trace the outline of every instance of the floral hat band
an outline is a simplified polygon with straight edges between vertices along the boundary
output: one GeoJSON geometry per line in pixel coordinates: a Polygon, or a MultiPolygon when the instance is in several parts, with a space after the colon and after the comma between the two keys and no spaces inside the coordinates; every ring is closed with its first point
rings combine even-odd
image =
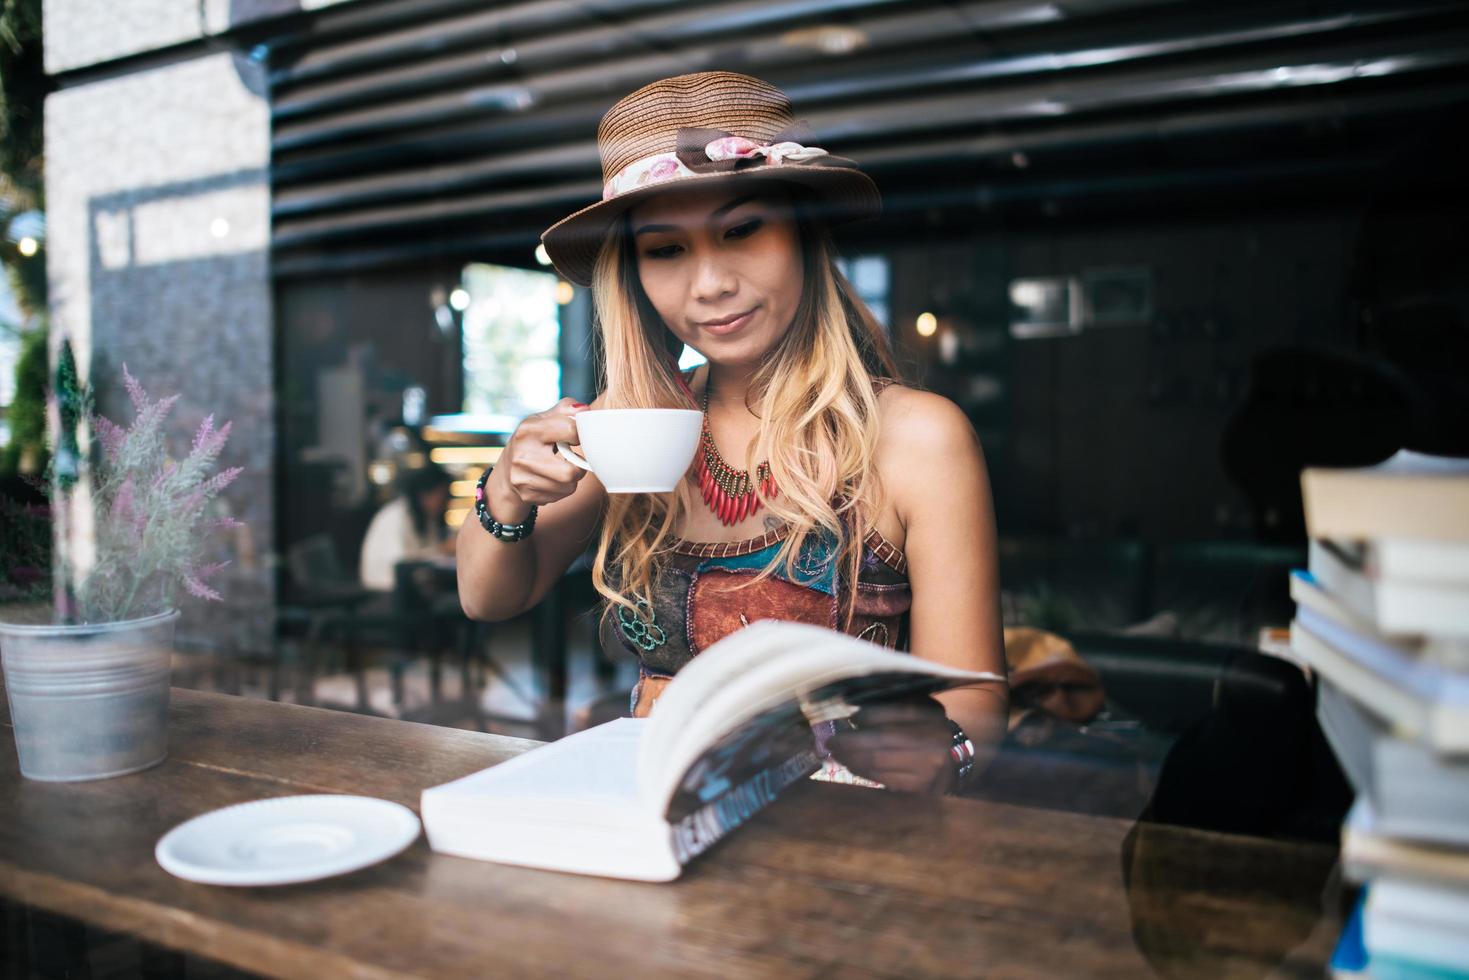
{"type": "Polygon", "coordinates": [[[797,126],[779,134],[765,144],[717,130],[685,127],[678,130],[676,151],[642,157],[622,168],[604,184],[602,199],[606,201],[636,188],[677,178],[731,172],[757,166],[777,166],[808,163],[818,159],[828,165],[852,165],[832,156],[823,148],[806,146],[791,137],[808,138],[803,127],[797,126]]]}
{"type": "Polygon", "coordinates": [[[855,162],[821,148],[807,126],[796,116],[786,94],[772,84],[751,76],[725,71],[706,71],[657,80],[619,99],[603,117],[597,132],[602,181],[600,198],[556,222],[541,235],[546,256],[566,279],[585,286],[592,282],[600,254],[624,214],[647,197],[664,193],[665,187],[722,183],[726,180],[769,179],[799,188],[806,215],[830,225],[878,216],[882,208],[878,188],[855,162]]]}

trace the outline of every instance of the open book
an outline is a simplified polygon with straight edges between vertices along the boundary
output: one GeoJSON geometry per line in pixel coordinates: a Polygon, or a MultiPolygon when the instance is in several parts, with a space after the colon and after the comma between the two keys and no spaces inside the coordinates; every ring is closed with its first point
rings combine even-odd
{"type": "Polygon", "coordinates": [[[676,879],[684,865],[769,803],[785,788],[821,767],[820,734],[854,715],[862,704],[1003,678],[938,665],[814,625],[763,620],[728,636],[698,655],[670,682],[647,719],[620,719],[538,748],[499,765],[423,792],[420,810],[431,847],[436,851],[491,861],[613,877],[658,881],[676,879]]]}

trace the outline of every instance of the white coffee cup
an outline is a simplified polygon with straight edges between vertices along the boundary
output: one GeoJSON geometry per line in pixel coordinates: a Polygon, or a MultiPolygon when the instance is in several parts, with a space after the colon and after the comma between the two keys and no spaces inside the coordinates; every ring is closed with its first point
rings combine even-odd
{"type": "Polygon", "coordinates": [[[566,442],[557,442],[557,449],[570,463],[596,474],[609,493],[659,493],[673,490],[686,473],[698,445],[702,427],[702,412],[694,410],[668,409],[593,409],[571,416],[577,427],[579,444],[586,457],[577,454],[566,442]]]}

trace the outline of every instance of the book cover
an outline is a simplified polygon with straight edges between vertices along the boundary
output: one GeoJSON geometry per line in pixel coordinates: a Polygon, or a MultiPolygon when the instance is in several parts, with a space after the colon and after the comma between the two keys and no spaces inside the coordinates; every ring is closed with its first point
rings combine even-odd
{"type": "Polygon", "coordinates": [[[1368,976],[1369,956],[1363,938],[1362,921],[1367,892],[1365,886],[1358,894],[1329,962],[1329,970],[1334,978],[1351,978],[1368,976]]]}
{"type": "Polygon", "coordinates": [[[1292,600],[1299,606],[1303,606],[1349,630],[1370,639],[1374,643],[1390,647],[1403,655],[1424,660],[1449,670],[1469,673],[1469,638],[1436,634],[1410,633],[1391,633],[1381,629],[1367,617],[1358,613],[1327,591],[1309,570],[1295,569],[1290,572],[1289,589],[1292,600]]]}
{"type": "Polygon", "coordinates": [[[1308,533],[1315,538],[1363,539],[1393,537],[1469,541],[1469,459],[1428,455],[1404,450],[1378,465],[1362,468],[1306,468],[1301,475],[1302,490],[1308,533]]]}
{"type": "Polygon", "coordinates": [[[1311,540],[1308,545],[1309,568],[1314,580],[1337,601],[1384,633],[1441,635],[1458,639],[1469,638],[1469,587],[1453,583],[1382,578],[1369,564],[1367,548],[1359,544],[1330,540],[1311,540]]]}
{"type": "Polygon", "coordinates": [[[1341,857],[1343,872],[1350,881],[1366,882],[1384,877],[1442,884],[1469,891],[1469,850],[1461,843],[1428,842],[1395,835],[1380,820],[1370,799],[1360,795],[1354,803],[1342,828],[1341,857]]]}
{"type": "Polygon", "coordinates": [[[1363,812],[1370,808],[1374,815],[1371,833],[1469,848],[1469,756],[1439,753],[1420,741],[1401,737],[1383,720],[1371,714],[1329,680],[1323,679],[1319,687],[1318,714],[1322,729],[1356,791],[1363,812]]]}
{"type": "Polygon", "coordinates": [[[1292,647],[1317,672],[1404,736],[1422,740],[1428,747],[1443,753],[1469,753],[1469,675],[1445,670],[1393,649],[1366,643],[1343,627],[1303,606],[1299,608],[1292,626],[1292,647]]]}
{"type": "Polygon", "coordinates": [[[1381,975],[1392,965],[1407,972],[1400,975],[1469,977],[1469,891],[1444,885],[1380,876],[1372,881],[1364,908],[1363,934],[1374,977],[1381,975]]]}

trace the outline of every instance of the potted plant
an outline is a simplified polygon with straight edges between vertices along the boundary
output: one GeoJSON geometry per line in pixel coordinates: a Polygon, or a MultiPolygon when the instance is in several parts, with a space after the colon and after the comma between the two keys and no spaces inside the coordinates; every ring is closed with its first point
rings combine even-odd
{"type": "Polygon", "coordinates": [[[208,581],[225,563],[204,564],[207,530],[240,526],[230,517],[210,517],[209,503],[240,474],[239,467],[215,471],[231,425],[215,429],[212,416],[203,419],[186,453],[170,454],[165,425],[178,396],[153,401],[124,365],[122,376],[136,416],[126,429],[93,412],[87,393],[77,384],[69,347],[63,347],[53,399],[59,435],[49,474],[50,512],[58,527],[51,615],[42,623],[0,622],[0,650],[22,774],[35,780],[66,781],[101,778],[147,769],[165,758],[169,685],[179,589],[211,602],[222,598],[208,581]],[[91,513],[91,556],[84,573],[78,566],[72,524],[84,506],[91,513]],[[77,426],[89,422],[91,451],[78,450],[77,426]]]}

